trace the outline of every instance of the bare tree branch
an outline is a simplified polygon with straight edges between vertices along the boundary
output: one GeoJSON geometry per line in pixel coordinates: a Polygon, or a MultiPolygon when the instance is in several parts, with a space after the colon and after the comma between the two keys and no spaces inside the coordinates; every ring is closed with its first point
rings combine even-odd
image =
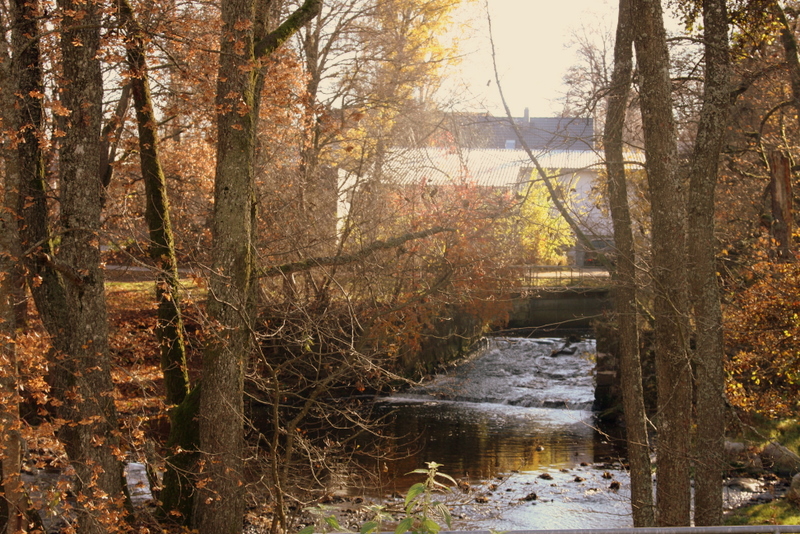
{"type": "Polygon", "coordinates": [[[440,227],[434,227],[423,231],[405,234],[385,241],[379,240],[353,254],[314,258],[267,268],[261,272],[261,276],[268,277],[297,272],[307,271],[315,267],[344,265],[364,259],[375,252],[398,247],[409,241],[428,237],[439,233],[456,231],[452,228],[440,227]]]}

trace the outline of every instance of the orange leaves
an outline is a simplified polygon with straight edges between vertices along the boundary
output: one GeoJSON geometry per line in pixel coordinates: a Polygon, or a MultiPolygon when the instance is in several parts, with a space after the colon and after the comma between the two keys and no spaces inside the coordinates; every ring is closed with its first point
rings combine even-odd
{"type": "Polygon", "coordinates": [[[241,101],[237,103],[237,112],[240,116],[244,117],[246,115],[251,112],[251,107],[246,103],[241,101]]]}
{"type": "Polygon", "coordinates": [[[50,103],[50,107],[55,115],[63,117],[68,117],[72,112],[67,108],[60,102],[61,101],[56,100],[50,103]]]}
{"type": "Polygon", "coordinates": [[[239,19],[234,25],[234,29],[237,31],[250,31],[253,27],[253,23],[251,19],[239,19]]]}
{"type": "Polygon", "coordinates": [[[726,366],[729,378],[727,389],[730,402],[743,409],[756,411],[768,416],[785,416],[796,412],[800,406],[800,353],[795,349],[800,342],[800,275],[800,266],[794,263],[775,263],[763,262],[753,267],[754,278],[750,283],[735,294],[725,311],[725,322],[729,359],[726,366]]]}

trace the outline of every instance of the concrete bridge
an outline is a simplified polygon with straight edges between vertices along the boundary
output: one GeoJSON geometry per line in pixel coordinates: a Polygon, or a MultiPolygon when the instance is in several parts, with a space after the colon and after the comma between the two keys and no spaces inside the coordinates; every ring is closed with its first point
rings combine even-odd
{"type": "Polygon", "coordinates": [[[559,267],[549,266],[524,266],[519,268],[523,286],[517,294],[512,295],[513,303],[509,318],[508,329],[524,335],[539,334],[557,334],[564,331],[589,330],[593,320],[600,318],[613,307],[610,290],[611,282],[608,271],[596,268],[559,267]]]}

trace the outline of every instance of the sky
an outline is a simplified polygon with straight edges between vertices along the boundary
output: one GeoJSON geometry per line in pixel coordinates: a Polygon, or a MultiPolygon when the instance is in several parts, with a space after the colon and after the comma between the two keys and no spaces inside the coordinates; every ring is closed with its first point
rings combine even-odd
{"type": "Polygon", "coordinates": [[[564,92],[563,78],[569,68],[578,61],[573,44],[576,35],[609,32],[612,36],[616,22],[617,0],[474,0],[471,14],[474,19],[473,35],[463,41],[462,46],[465,56],[460,65],[460,76],[466,84],[466,90],[459,86],[456,91],[459,102],[458,108],[473,111],[487,110],[494,115],[504,115],[493,73],[486,17],[486,3],[490,12],[501,86],[513,115],[522,117],[525,107],[529,108],[531,116],[557,116],[564,106],[558,100],[564,92]]]}

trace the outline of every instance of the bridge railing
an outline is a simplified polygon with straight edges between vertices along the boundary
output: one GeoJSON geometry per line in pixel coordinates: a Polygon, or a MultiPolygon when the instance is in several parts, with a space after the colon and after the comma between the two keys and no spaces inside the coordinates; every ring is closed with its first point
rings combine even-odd
{"type": "Polygon", "coordinates": [[[560,287],[590,287],[608,285],[610,281],[610,273],[603,268],[584,268],[573,266],[529,265],[519,265],[512,267],[518,271],[517,279],[521,288],[560,287]]]}
{"type": "MultiPolygon", "coordinates": [[[[556,530],[550,529],[536,530],[518,530],[504,531],[504,534],[779,534],[800,533],[800,526],[796,525],[748,525],[744,526],[722,526],[700,527],[667,527],[633,528],[594,529],[556,530]]],[[[440,534],[491,534],[491,531],[481,530],[474,531],[441,531],[440,534]]]]}

